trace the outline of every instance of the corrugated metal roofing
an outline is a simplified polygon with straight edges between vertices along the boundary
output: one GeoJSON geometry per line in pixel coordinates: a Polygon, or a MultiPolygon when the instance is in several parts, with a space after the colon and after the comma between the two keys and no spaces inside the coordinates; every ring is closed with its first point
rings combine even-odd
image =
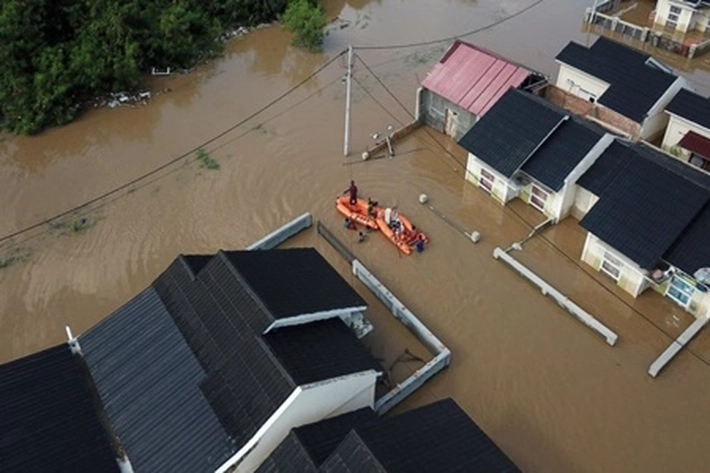
{"type": "Polygon", "coordinates": [[[684,137],[680,140],[679,144],[682,148],[710,159],[710,139],[698,134],[693,131],[688,131],[684,137]]]}
{"type": "Polygon", "coordinates": [[[337,309],[366,306],[365,302],[354,290],[314,248],[295,248],[275,251],[232,251],[223,253],[244,281],[276,319],[337,309]]]}
{"type": "Polygon", "coordinates": [[[598,98],[597,102],[639,123],[643,122],[647,114],[676,80],[677,76],[663,71],[648,63],[650,56],[625,45],[601,36],[588,48],[572,41],[556,56],[557,60],[610,84],[608,89],[598,98]]]}
{"type": "Polygon", "coordinates": [[[528,69],[471,44],[460,41],[456,41],[423,81],[422,86],[456,104],[478,116],[483,116],[504,93],[511,87],[519,87],[531,73],[528,69]]]}
{"type": "Polygon", "coordinates": [[[706,98],[691,91],[683,89],[673,98],[666,108],[666,110],[701,126],[710,130],[710,98],[706,98]]]}
{"type": "Polygon", "coordinates": [[[322,471],[345,472],[380,471],[391,473],[447,472],[486,473],[512,473],[520,471],[498,446],[474,423],[452,399],[445,399],[380,421],[355,428],[323,465],[322,471]]]}
{"type": "Polygon", "coordinates": [[[72,354],[68,345],[63,344],[0,366],[0,470],[5,473],[44,473],[48,472],[107,473],[119,473],[116,457],[110,443],[108,434],[100,422],[97,410],[101,408],[94,404],[87,372],[79,357],[72,354]]]}
{"type": "Polygon", "coordinates": [[[136,472],[196,473],[213,471],[237,451],[200,389],[206,375],[155,291],[149,288],[79,338],[81,346],[105,408],[136,472]]]}

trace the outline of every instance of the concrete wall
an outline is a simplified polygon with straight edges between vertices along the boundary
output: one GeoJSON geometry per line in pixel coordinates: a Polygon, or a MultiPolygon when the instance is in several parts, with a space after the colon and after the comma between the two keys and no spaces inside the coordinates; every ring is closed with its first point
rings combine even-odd
{"type": "Polygon", "coordinates": [[[619,279],[616,284],[634,297],[636,297],[650,285],[645,276],[647,272],[634,262],[592,234],[588,232],[581,259],[597,271],[601,271],[601,267],[604,254],[608,252],[621,261],[622,265],[619,279]]]}
{"type": "Polygon", "coordinates": [[[516,196],[514,190],[507,184],[508,179],[487,165],[473,154],[469,153],[468,157],[466,173],[466,180],[481,188],[487,192],[489,191],[481,186],[479,181],[481,174],[481,170],[484,169],[495,176],[493,189],[490,193],[492,197],[502,204],[506,203],[516,196]]]}
{"type": "Polygon", "coordinates": [[[420,119],[424,123],[445,134],[445,128],[446,110],[449,109],[458,113],[458,125],[456,134],[452,137],[457,141],[474,125],[477,119],[476,116],[467,110],[426,89],[422,89],[419,105],[420,109],[419,115],[420,119]]]}
{"type": "MultiPolygon", "coordinates": [[[[662,148],[666,151],[671,152],[672,148],[677,145],[679,141],[683,138],[688,131],[693,131],[710,139],[710,129],[706,129],[686,120],[683,118],[673,114],[669,114],[670,117],[662,143],[662,148]]],[[[688,160],[690,153],[684,150],[679,149],[681,156],[675,156],[680,158],[684,161],[688,160]]]]}
{"type": "Polygon", "coordinates": [[[219,473],[228,472],[253,472],[283,440],[292,428],[311,423],[364,407],[374,407],[376,375],[374,370],[299,387],[294,392],[244,447],[227,462],[216,471],[219,473]]]}
{"type": "Polygon", "coordinates": [[[576,96],[556,86],[548,86],[545,92],[545,97],[552,102],[562,107],[601,125],[613,133],[627,137],[635,141],[639,141],[641,134],[641,125],[638,123],[614,111],[599,104],[594,104],[586,100],[576,96]]]}
{"type": "Polygon", "coordinates": [[[599,197],[578,185],[574,185],[576,189],[574,202],[571,211],[572,216],[580,221],[599,199],[599,197]]]}
{"type": "Polygon", "coordinates": [[[608,89],[609,84],[590,75],[564,64],[559,63],[560,67],[557,79],[556,86],[566,92],[576,96],[587,102],[591,94],[598,98],[608,89]]]}

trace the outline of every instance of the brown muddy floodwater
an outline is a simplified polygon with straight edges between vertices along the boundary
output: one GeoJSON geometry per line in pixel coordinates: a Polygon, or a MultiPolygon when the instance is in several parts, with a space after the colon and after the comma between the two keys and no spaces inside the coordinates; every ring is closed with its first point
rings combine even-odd
{"type": "MultiPolygon", "coordinates": [[[[435,132],[420,130],[397,147],[397,157],[363,162],[356,158],[372,141],[369,135],[410,119],[359,62],[355,70],[351,160],[342,158],[344,96],[342,61],[337,60],[287,98],[206,146],[221,166],[213,171],[184,160],[74,213],[4,241],[0,251],[0,363],[64,341],[65,324],[80,334],[148,285],[179,253],[211,252],[221,248],[241,248],[303,211],[310,211],[352,245],[354,253],[405,301],[453,351],[453,364],[405,403],[403,409],[451,395],[524,470],[532,472],[707,472],[710,453],[704,442],[710,435],[710,339],[703,333],[655,381],[645,374],[648,366],[688,321],[686,316],[652,294],[633,301],[577,264],[584,233],[570,220],[531,241],[516,255],[619,333],[621,342],[612,349],[490,256],[495,246],[506,246],[528,233],[535,217],[522,208],[503,208],[462,180],[463,152],[449,141],[434,142],[435,132]],[[374,238],[359,246],[340,226],[331,199],[354,178],[363,193],[398,207],[431,235],[431,248],[421,255],[402,257],[385,240],[374,238]],[[476,246],[416,201],[420,192],[427,192],[438,209],[467,229],[480,231],[484,239],[476,246]]],[[[185,75],[153,81],[153,90],[172,89],[141,108],[94,109],[74,123],[31,138],[0,138],[0,236],[8,235],[92,199],[167,162],[236,124],[318,69],[350,43],[361,46],[408,43],[446,37],[490,24],[533,3],[516,0],[351,0],[326,1],[333,23],[323,56],[291,49],[288,36],[275,27],[261,29],[228,45],[224,57],[185,75]]],[[[571,39],[588,43],[595,37],[582,32],[581,19],[587,0],[544,0],[526,13],[466,39],[554,76],[554,56],[571,39]]],[[[424,47],[357,51],[384,82],[411,111],[416,87],[444,49],[443,43],[424,47]]],[[[318,247],[347,276],[342,264],[312,231],[296,242],[318,247]]],[[[691,79],[710,92],[710,76],[699,64],[686,67],[691,79]]],[[[386,358],[403,347],[399,341],[394,350],[380,337],[370,347],[386,358]]]]}

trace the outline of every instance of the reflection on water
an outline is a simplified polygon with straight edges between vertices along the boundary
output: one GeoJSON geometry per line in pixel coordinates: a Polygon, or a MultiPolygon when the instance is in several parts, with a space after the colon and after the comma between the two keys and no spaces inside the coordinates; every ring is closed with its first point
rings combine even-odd
{"type": "MultiPolygon", "coordinates": [[[[705,471],[710,455],[703,443],[709,432],[710,367],[684,352],[657,381],[644,374],[651,360],[669,343],[669,338],[643,320],[636,311],[659,311],[658,320],[669,320],[663,301],[629,300],[596,282],[575,264],[584,235],[575,226],[555,228],[549,238],[571,255],[569,260],[542,240],[532,240],[519,257],[621,333],[621,343],[612,350],[490,256],[495,246],[506,246],[529,232],[529,227],[513,210],[504,208],[462,180],[465,152],[433,131],[422,130],[397,147],[394,159],[360,160],[357,155],[372,143],[371,134],[410,117],[360,62],[355,66],[350,159],[342,159],[344,95],[342,64],[335,62],[309,83],[272,108],[207,146],[221,166],[217,172],[200,168],[198,163],[182,161],[96,205],[0,245],[0,262],[15,254],[18,259],[0,270],[0,362],[64,341],[64,324],[81,333],[148,285],[179,253],[207,253],[222,248],[240,248],[308,209],[337,233],[454,351],[453,365],[408,401],[409,406],[452,395],[525,471],[705,471]],[[341,226],[331,200],[353,178],[363,192],[386,204],[396,205],[431,236],[432,246],[422,255],[405,258],[384,239],[371,238],[361,246],[341,226]],[[466,229],[480,231],[484,239],[476,246],[416,200],[425,191],[435,206],[466,229]],[[84,216],[91,223],[85,228],[71,225],[84,216]]],[[[155,79],[152,88],[173,90],[136,109],[93,110],[73,124],[30,138],[7,138],[0,143],[0,237],[81,203],[167,162],[246,118],[317,69],[348,44],[390,44],[439,38],[486,25],[531,3],[520,1],[326,1],[328,11],[351,22],[348,27],[331,29],[324,54],[311,55],[291,48],[288,34],[269,26],[229,45],[223,58],[183,76],[155,79]]],[[[546,0],[526,14],[467,39],[554,76],[554,56],[569,40],[586,41],[579,24],[588,1],[546,0]]],[[[357,51],[411,113],[417,86],[442,51],[442,44],[397,50],[357,51]]],[[[692,345],[710,359],[710,338],[701,334],[692,345]]]]}

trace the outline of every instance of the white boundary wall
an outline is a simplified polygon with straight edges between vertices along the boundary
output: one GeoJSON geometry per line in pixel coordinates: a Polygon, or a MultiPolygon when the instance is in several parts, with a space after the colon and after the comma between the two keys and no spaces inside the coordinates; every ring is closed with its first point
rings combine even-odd
{"type": "Polygon", "coordinates": [[[664,367],[672,360],[674,356],[682,350],[682,349],[709,321],[708,317],[702,317],[697,319],[676,339],[670,345],[649,367],[648,374],[655,378],[664,367]]]}
{"type": "Polygon", "coordinates": [[[503,250],[499,248],[495,248],[493,254],[494,258],[501,259],[515,270],[522,276],[530,281],[540,289],[543,295],[549,296],[555,300],[559,305],[584,324],[606,339],[606,341],[610,346],[614,346],[618,339],[618,335],[600,322],[590,314],[585,311],[521,263],[516,260],[503,250]]]}

